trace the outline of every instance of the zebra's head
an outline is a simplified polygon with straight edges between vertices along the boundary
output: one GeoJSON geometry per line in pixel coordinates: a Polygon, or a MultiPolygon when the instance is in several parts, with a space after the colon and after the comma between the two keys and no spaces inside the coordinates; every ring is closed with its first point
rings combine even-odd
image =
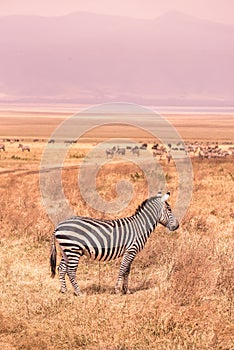
{"type": "Polygon", "coordinates": [[[172,212],[171,208],[167,201],[170,196],[170,192],[168,191],[163,197],[161,192],[158,192],[157,197],[156,195],[157,206],[159,206],[159,213],[158,222],[169,229],[170,231],[174,231],[179,227],[179,223],[178,221],[172,212]]]}

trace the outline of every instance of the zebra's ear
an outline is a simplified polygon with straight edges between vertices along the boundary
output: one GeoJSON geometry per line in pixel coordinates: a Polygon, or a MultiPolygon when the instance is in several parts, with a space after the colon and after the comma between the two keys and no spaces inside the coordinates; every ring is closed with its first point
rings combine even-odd
{"type": "Polygon", "coordinates": [[[159,190],[156,196],[157,198],[161,198],[162,196],[162,192],[163,191],[159,190]]]}
{"type": "Polygon", "coordinates": [[[164,202],[168,200],[170,196],[170,192],[169,190],[166,194],[161,197],[161,202],[164,202]]]}

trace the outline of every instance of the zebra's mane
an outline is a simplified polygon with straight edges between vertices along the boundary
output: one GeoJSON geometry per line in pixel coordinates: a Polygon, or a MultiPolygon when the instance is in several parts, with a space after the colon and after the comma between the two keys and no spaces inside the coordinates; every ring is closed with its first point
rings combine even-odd
{"type": "Polygon", "coordinates": [[[142,202],[138,207],[135,212],[135,215],[142,211],[142,209],[144,209],[147,203],[151,202],[152,200],[156,198],[157,197],[151,197],[147,199],[142,202]]]}

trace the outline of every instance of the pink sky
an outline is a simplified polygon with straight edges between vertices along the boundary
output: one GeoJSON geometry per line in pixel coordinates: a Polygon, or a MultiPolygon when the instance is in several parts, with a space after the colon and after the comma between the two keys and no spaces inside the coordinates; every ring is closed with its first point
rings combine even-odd
{"type": "Polygon", "coordinates": [[[234,0],[143,0],[118,0],[120,1],[112,0],[40,0],[0,0],[0,15],[19,14],[33,14],[47,16],[56,16],[78,11],[86,11],[98,13],[120,15],[142,18],[155,18],[167,11],[175,10],[196,16],[198,17],[228,24],[234,24],[234,0]]]}

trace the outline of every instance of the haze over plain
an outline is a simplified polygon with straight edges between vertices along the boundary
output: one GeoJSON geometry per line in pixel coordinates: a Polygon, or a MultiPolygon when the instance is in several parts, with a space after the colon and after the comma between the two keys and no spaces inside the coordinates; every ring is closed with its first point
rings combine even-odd
{"type": "Polygon", "coordinates": [[[113,101],[126,101],[148,105],[223,106],[233,106],[234,87],[232,74],[234,66],[234,26],[201,19],[175,11],[170,11],[154,19],[143,19],[83,12],[78,12],[61,16],[49,17],[34,15],[19,15],[1,16],[0,21],[0,48],[1,63],[0,70],[0,103],[82,103],[86,104],[113,101]]]}

